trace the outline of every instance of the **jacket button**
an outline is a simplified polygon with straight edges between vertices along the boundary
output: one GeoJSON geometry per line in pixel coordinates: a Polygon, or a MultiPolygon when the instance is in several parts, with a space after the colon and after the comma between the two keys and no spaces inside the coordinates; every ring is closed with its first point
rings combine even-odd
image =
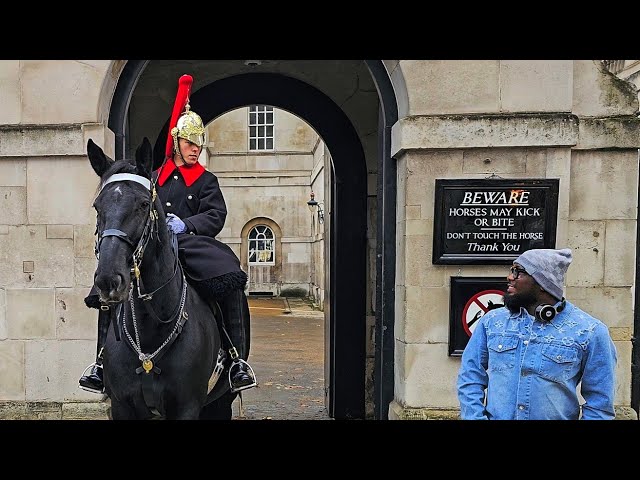
{"type": "Polygon", "coordinates": [[[171,206],[171,202],[166,202],[166,206],[169,207],[171,206]]]}
{"type": "Polygon", "coordinates": [[[173,178],[176,180],[178,180],[178,176],[176,174],[173,178]]]}
{"type": "Polygon", "coordinates": [[[194,197],[192,195],[188,195],[188,197],[186,197],[190,200],[194,197]]]}

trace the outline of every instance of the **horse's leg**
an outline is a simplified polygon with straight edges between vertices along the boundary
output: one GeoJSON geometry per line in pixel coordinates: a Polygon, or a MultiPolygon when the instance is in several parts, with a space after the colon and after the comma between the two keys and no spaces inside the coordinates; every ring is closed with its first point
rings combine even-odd
{"type": "Polygon", "coordinates": [[[228,392],[216,400],[203,407],[200,413],[200,420],[231,420],[232,416],[232,404],[238,394],[235,393],[228,392]]]}
{"type": "Polygon", "coordinates": [[[136,420],[135,410],[129,405],[123,402],[120,402],[112,398],[111,401],[111,420],[136,420]]]}
{"type": "Polygon", "coordinates": [[[168,420],[198,420],[201,407],[199,403],[194,402],[190,402],[187,404],[183,405],[179,408],[173,408],[167,409],[165,417],[168,420]]]}

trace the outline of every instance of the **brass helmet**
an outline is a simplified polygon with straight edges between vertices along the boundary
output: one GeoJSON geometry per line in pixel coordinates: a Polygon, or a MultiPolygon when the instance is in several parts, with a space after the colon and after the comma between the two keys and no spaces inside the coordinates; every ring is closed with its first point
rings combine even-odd
{"type": "Polygon", "coordinates": [[[185,112],[181,114],[177,121],[176,126],[171,129],[171,135],[173,139],[174,152],[179,152],[179,147],[178,138],[182,138],[186,139],[202,148],[205,143],[205,129],[201,117],[195,112],[191,111],[189,103],[185,104],[185,112]]]}

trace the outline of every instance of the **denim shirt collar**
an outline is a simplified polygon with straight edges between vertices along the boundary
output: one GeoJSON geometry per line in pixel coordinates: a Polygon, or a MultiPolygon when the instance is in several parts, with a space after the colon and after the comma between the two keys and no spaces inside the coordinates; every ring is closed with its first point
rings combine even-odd
{"type": "MultiPolygon", "coordinates": [[[[570,301],[566,301],[565,308],[555,316],[549,324],[558,330],[561,330],[564,325],[568,320],[573,309],[574,309],[574,305],[569,302],[570,301]]],[[[514,320],[521,319],[519,320],[531,319],[535,320],[533,316],[529,314],[527,310],[523,307],[521,307],[519,312],[517,313],[510,312],[509,319],[514,320]]]]}

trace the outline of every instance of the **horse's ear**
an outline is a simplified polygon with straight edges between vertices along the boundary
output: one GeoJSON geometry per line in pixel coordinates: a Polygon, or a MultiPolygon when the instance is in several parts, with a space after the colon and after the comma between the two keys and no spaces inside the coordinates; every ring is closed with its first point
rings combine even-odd
{"type": "Polygon", "coordinates": [[[104,153],[103,149],[93,142],[92,139],[89,139],[87,145],[87,152],[89,160],[93,169],[100,178],[114,162],[111,158],[110,158],[104,153]]]}
{"type": "Polygon", "coordinates": [[[151,143],[147,137],[144,137],[141,145],[137,148],[135,158],[136,156],[136,163],[139,174],[147,178],[151,178],[152,166],[153,159],[151,143]]]}

